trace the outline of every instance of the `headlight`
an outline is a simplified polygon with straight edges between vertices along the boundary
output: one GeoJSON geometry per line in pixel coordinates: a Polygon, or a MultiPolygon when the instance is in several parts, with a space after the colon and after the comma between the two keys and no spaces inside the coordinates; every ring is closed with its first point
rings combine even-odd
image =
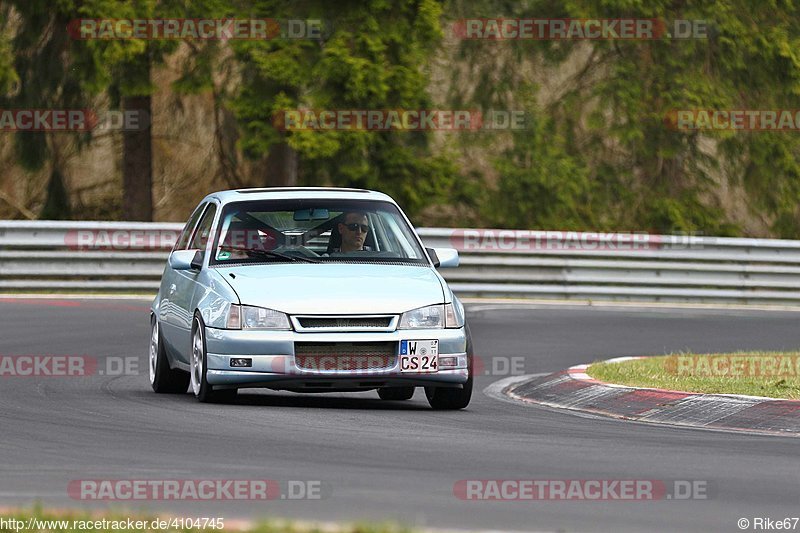
{"type": "Polygon", "coordinates": [[[291,327],[287,315],[279,311],[265,308],[247,306],[231,305],[227,326],[230,329],[257,329],[280,330],[289,330],[291,327]]]}
{"type": "Polygon", "coordinates": [[[457,328],[464,327],[463,318],[459,319],[452,304],[426,306],[407,312],[402,315],[398,329],[424,329],[457,328]]]}
{"type": "Polygon", "coordinates": [[[444,310],[444,305],[433,305],[409,311],[402,315],[398,329],[410,329],[423,328],[427,329],[434,328],[443,328],[445,319],[444,310]]]}

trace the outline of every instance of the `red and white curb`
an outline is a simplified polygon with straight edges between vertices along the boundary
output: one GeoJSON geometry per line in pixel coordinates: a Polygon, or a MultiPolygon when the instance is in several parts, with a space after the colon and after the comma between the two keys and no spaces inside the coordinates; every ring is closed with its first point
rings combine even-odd
{"type": "MultiPolygon", "coordinates": [[[[587,375],[588,364],[581,364],[557,373],[541,376],[531,376],[505,384],[502,391],[505,396],[515,400],[557,408],[626,420],[691,427],[787,436],[800,436],[800,401],[727,394],[707,394],[650,388],[639,388],[602,382],[587,375]]],[[[604,362],[621,362],[641,357],[619,357],[604,362]]]]}

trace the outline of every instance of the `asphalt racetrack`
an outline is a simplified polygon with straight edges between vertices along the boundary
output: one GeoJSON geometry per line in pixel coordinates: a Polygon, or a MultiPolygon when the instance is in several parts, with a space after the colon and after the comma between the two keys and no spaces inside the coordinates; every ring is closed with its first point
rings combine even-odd
{"type": "Polygon", "coordinates": [[[657,355],[672,351],[795,350],[800,346],[800,314],[785,312],[543,306],[516,309],[473,305],[468,313],[477,353],[485,363],[468,410],[457,412],[432,412],[420,390],[409,402],[380,402],[376,393],[307,395],[246,389],[234,405],[199,404],[189,395],[155,395],[147,379],[148,302],[132,300],[0,300],[0,355],[79,355],[98,359],[96,375],[69,377],[0,376],[0,506],[25,506],[38,501],[53,507],[149,509],[190,517],[253,518],[271,516],[319,520],[396,520],[412,526],[471,529],[601,531],[739,531],[737,519],[800,517],[800,440],[628,423],[502,401],[483,392],[485,388],[513,372],[543,373],[614,356],[657,355]],[[325,488],[324,499],[253,501],[148,501],[124,505],[76,500],[67,494],[70,481],[88,479],[259,479],[320,481],[325,488]],[[707,483],[707,499],[646,501],[464,501],[453,495],[455,482],[476,479],[542,479],[701,480],[707,483]],[[126,372],[106,372],[122,360],[130,366],[126,372]]]}

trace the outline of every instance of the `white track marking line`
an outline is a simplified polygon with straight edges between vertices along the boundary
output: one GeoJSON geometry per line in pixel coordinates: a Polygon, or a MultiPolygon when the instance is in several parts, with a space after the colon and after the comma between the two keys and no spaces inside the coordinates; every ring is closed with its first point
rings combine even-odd
{"type": "Polygon", "coordinates": [[[519,405],[523,404],[524,402],[512,398],[504,394],[504,390],[513,385],[539,377],[540,377],[552,374],[548,372],[531,374],[519,376],[513,376],[501,379],[492,383],[483,390],[484,394],[489,397],[498,400],[519,405]]]}

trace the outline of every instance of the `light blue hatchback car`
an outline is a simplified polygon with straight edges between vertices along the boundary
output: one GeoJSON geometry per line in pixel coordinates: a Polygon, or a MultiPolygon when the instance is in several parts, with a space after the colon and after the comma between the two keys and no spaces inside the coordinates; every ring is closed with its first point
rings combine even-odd
{"type": "Polygon", "coordinates": [[[266,388],[304,393],[377,390],[383,400],[408,400],[417,387],[424,387],[429,404],[436,409],[461,409],[469,405],[473,384],[473,349],[463,307],[436,268],[458,266],[458,251],[448,248],[425,248],[406,216],[389,196],[369,190],[329,188],[271,188],[222,191],[207,196],[192,214],[169,257],[156,298],[152,304],[149,373],[152,389],[159,393],[185,393],[188,387],[200,402],[232,400],[240,388],[266,388]]]}

